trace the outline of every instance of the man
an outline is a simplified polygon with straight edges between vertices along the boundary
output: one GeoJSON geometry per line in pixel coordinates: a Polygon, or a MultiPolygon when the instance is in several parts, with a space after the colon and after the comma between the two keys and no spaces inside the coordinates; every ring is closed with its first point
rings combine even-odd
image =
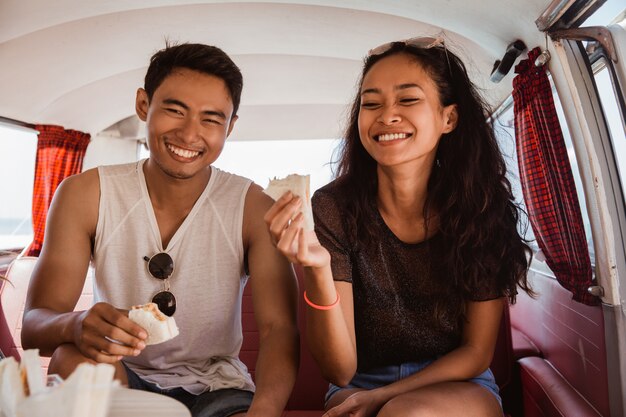
{"type": "Polygon", "coordinates": [[[39,348],[44,355],[52,355],[49,371],[67,377],[80,362],[103,362],[115,365],[117,378],[130,387],[160,392],[184,402],[195,416],[271,416],[280,416],[288,398],[297,372],[298,342],[296,319],[296,282],[291,267],[273,247],[262,217],[273,201],[249,180],[212,168],[236,122],[243,79],[237,66],[218,48],[197,44],[185,44],[166,48],[152,57],[143,88],[137,91],[136,112],[146,123],[150,158],[136,163],[94,169],[66,179],[57,190],[50,209],[44,245],[31,282],[23,322],[22,339],[24,348],[39,348]],[[249,273],[261,344],[256,369],[256,390],[244,365],[238,358],[241,341],[241,295],[249,273]],[[155,301],[165,313],[172,314],[180,330],[179,336],[160,344],[145,346],[146,332],[127,317],[130,306],[155,301]],[[73,312],[82,289],[90,261],[94,267],[94,306],[86,311],[73,312]]]}

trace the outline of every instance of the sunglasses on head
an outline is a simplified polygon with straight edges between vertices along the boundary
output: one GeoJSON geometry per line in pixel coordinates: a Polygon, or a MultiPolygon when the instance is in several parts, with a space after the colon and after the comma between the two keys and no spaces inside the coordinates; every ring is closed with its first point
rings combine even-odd
{"type": "Polygon", "coordinates": [[[445,46],[444,37],[415,37],[407,39],[396,41],[389,42],[369,50],[367,57],[375,56],[383,54],[388,51],[396,44],[402,44],[406,46],[411,46],[424,49],[427,49],[441,45],[445,46]]]}
{"type": "Polygon", "coordinates": [[[171,317],[176,312],[176,300],[173,294],[169,290],[169,283],[168,278],[172,275],[174,268],[174,262],[170,255],[164,252],[161,252],[151,257],[145,256],[143,258],[147,263],[148,272],[155,278],[163,281],[163,290],[154,295],[151,301],[156,304],[161,312],[166,315],[171,317]]]}
{"type": "Polygon", "coordinates": [[[396,44],[401,44],[405,46],[410,46],[422,49],[428,49],[440,46],[443,47],[446,58],[448,69],[451,76],[452,72],[448,52],[445,44],[445,40],[443,36],[436,37],[416,37],[403,40],[389,42],[369,50],[367,57],[368,58],[375,56],[381,55],[387,52],[396,44]]]}

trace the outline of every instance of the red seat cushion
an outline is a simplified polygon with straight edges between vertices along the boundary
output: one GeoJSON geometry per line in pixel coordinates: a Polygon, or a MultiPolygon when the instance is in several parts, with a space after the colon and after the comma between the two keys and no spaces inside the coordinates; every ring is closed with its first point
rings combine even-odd
{"type": "Polygon", "coordinates": [[[524,417],[603,417],[600,413],[588,403],[582,395],[572,387],[562,375],[545,359],[538,357],[527,357],[519,360],[523,388],[524,410],[524,417]]]}

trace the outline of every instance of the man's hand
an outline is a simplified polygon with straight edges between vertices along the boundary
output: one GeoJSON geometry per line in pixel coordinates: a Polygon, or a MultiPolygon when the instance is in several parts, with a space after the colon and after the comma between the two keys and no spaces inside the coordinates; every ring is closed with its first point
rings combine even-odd
{"type": "Polygon", "coordinates": [[[145,347],[144,341],[147,337],[146,331],[129,319],[127,311],[117,309],[106,303],[97,303],[91,308],[83,312],[77,317],[74,327],[74,343],[83,355],[98,362],[105,363],[113,363],[118,361],[124,356],[138,356],[145,347]]]}

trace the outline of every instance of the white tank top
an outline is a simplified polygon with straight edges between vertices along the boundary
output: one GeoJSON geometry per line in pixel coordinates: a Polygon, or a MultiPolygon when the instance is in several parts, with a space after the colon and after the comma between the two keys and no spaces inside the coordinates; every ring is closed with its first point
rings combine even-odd
{"type": "Polygon", "coordinates": [[[150,257],[160,252],[167,252],[174,261],[174,271],[169,280],[170,290],[176,297],[177,307],[174,316],[180,331],[178,336],[164,343],[146,347],[138,357],[125,357],[124,362],[142,378],[165,389],[181,387],[195,395],[211,389],[235,388],[254,391],[254,385],[246,367],[238,358],[242,343],[241,304],[243,290],[248,278],[244,269],[244,255],[242,232],[244,203],[250,180],[212,168],[209,182],[187,217],[171,239],[166,249],[162,247],[161,237],[147,189],[142,166],[145,160],[136,163],[99,167],[100,187],[100,200],[93,261],[95,271],[94,288],[94,302],[106,301],[118,308],[128,309],[132,306],[149,302],[156,293],[162,290],[163,283],[149,274],[144,256],[150,257]]]}

